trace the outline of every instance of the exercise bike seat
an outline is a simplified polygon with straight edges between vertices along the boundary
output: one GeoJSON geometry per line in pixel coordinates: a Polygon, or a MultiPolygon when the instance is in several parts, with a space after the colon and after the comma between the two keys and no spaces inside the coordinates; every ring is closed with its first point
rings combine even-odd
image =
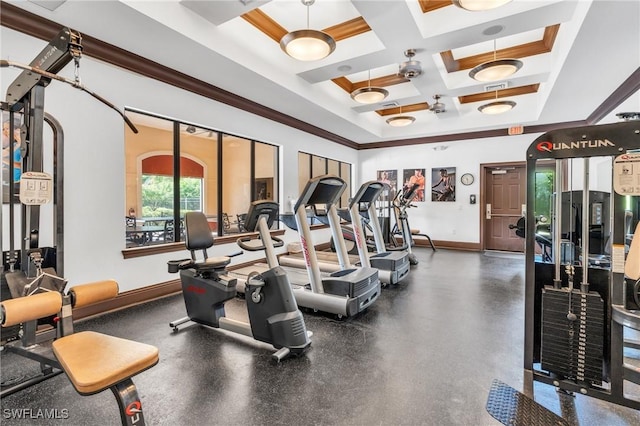
{"type": "Polygon", "coordinates": [[[185,227],[186,231],[185,240],[185,247],[193,253],[197,250],[204,250],[205,259],[198,261],[194,260],[183,262],[179,264],[179,269],[193,268],[198,272],[204,272],[221,269],[225,268],[231,261],[230,257],[226,256],[212,257],[210,258],[206,257],[206,250],[214,245],[214,239],[206,217],[202,212],[187,212],[185,215],[185,227]]]}
{"type": "Polygon", "coordinates": [[[192,262],[190,267],[194,269],[198,272],[203,272],[213,270],[224,269],[231,261],[230,257],[225,256],[216,257],[208,258],[202,261],[198,262],[192,262]]]}
{"type": "Polygon", "coordinates": [[[187,212],[185,215],[185,227],[186,231],[185,238],[185,245],[187,249],[191,251],[200,250],[206,250],[214,245],[214,239],[206,217],[202,212],[187,212]]]}

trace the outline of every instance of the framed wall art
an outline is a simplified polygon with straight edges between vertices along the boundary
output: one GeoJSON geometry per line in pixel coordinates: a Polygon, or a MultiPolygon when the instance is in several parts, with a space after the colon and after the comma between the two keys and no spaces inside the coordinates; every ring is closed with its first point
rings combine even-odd
{"type": "Polygon", "coordinates": [[[433,168],[431,177],[432,183],[432,193],[431,197],[432,201],[455,201],[455,197],[456,167],[442,167],[440,168],[433,168]]]}

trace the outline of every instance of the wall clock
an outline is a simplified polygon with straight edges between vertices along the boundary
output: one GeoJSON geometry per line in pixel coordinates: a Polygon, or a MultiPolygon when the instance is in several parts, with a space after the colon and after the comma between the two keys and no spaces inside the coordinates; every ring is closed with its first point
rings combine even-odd
{"type": "Polygon", "coordinates": [[[461,176],[461,183],[464,185],[471,185],[474,181],[474,177],[473,175],[469,173],[466,173],[461,176]]]}

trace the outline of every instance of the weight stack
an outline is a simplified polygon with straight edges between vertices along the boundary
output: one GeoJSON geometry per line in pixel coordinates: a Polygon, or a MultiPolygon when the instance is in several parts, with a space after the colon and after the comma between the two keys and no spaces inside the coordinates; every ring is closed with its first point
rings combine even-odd
{"type": "Polygon", "coordinates": [[[541,363],[542,369],[577,382],[584,382],[596,385],[602,385],[603,369],[604,327],[604,303],[600,296],[597,292],[584,293],[574,288],[571,297],[568,288],[557,289],[547,285],[543,290],[542,299],[541,363]],[[571,311],[577,318],[572,321],[567,318],[569,311],[569,303],[571,303],[571,311]]]}

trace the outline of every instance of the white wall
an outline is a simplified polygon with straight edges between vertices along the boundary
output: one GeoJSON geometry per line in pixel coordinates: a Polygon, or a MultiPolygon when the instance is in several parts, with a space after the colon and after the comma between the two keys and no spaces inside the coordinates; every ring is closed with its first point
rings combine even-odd
{"type": "Polygon", "coordinates": [[[419,229],[435,240],[475,243],[479,243],[480,237],[480,164],[526,161],[526,150],[539,134],[478,139],[441,143],[398,147],[359,151],[360,175],[362,181],[375,180],[377,170],[398,170],[398,186],[402,184],[402,169],[425,168],[425,202],[414,203],[418,206],[407,210],[411,227],[419,229]],[[456,202],[430,202],[431,169],[443,167],[456,167],[456,202]],[[472,173],[476,179],[472,185],[466,187],[459,182],[463,173],[472,173]],[[476,195],[476,204],[470,205],[469,198],[472,193],[476,195]],[[447,148],[443,150],[434,150],[435,146],[447,148]]]}
{"type": "MultiPolygon", "coordinates": [[[[178,278],[166,272],[166,261],[188,257],[187,251],[124,260],[121,251],[124,247],[125,224],[122,216],[125,210],[124,123],[117,113],[97,101],[89,95],[60,82],[52,82],[45,92],[45,110],[60,122],[64,130],[65,168],[64,172],[65,232],[64,275],[72,285],[112,277],[119,282],[121,292],[178,278]]],[[[357,165],[357,151],[274,122],[111,66],[85,56],[81,61],[80,71],[83,84],[121,109],[125,106],[187,121],[282,146],[282,163],[280,180],[283,184],[280,201],[296,197],[298,192],[297,155],[299,150],[339,160],[357,165]]],[[[2,58],[29,64],[45,46],[46,42],[0,27],[2,58]]],[[[4,96],[8,86],[19,74],[19,70],[4,68],[0,71],[0,91],[4,96]]],[[[8,208],[3,206],[2,243],[4,251],[8,248],[8,208]]],[[[235,245],[214,247],[208,254],[214,256],[237,251],[235,245]]],[[[248,253],[241,257],[232,259],[237,263],[261,257],[261,253],[248,253]]],[[[73,79],[73,67],[69,65],[58,74],[73,79]]],[[[285,241],[297,241],[297,232],[287,231],[285,241]]],[[[46,216],[40,225],[44,228],[51,226],[52,220],[46,216]]]]}

